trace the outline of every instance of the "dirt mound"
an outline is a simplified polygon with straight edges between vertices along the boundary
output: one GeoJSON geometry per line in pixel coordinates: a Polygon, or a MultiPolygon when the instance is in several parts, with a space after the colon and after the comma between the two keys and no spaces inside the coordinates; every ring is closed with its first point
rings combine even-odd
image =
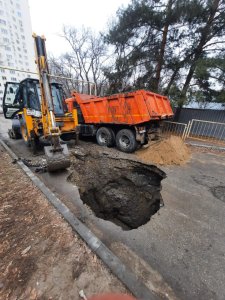
{"type": "Polygon", "coordinates": [[[161,165],[180,165],[185,163],[189,160],[190,156],[190,153],[188,148],[180,137],[172,136],[170,137],[157,142],[152,143],[147,149],[140,149],[140,150],[135,153],[138,157],[138,158],[145,162],[158,164],[161,165]]]}
{"type": "Polygon", "coordinates": [[[96,216],[113,222],[125,229],[131,229],[136,228],[144,224],[150,220],[151,216],[155,214],[159,209],[162,202],[160,191],[161,189],[161,180],[165,178],[165,173],[155,166],[147,165],[143,163],[111,156],[107,153],[99,152],[94,148],[89,151],[78,149],[70,152],[73,154],[71,168],[72,172],[68,179],[79,187],[81,199],[93,210],[96,216]]]}

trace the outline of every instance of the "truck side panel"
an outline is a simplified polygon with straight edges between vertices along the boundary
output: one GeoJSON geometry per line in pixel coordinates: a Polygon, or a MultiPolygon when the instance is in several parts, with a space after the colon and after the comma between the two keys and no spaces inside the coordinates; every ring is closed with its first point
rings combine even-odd
{"type": "Polygon", "coordinates": [[[143,90],[139,90],[139,91],[121,94],[116,94],[111,96],[105,97],[88,97],[85,95],[75,93],[74,96],[77,102],[80,106],[86,124],[118,124],[135,125],[151,121],[164,119],[171,118],[173,115],[172,109],[168,98],[154,93],[143,90]]]}
{"type": "Polygon", "coordinates": [[[170,103],[168,98],[164,96],[150,92],[145,92],[146,96],[146,103],[149,113],[150,114],[152,119],[155,119],[162,118],[162,119],[173,116],[172,107],[171,109],[170,103]]]}

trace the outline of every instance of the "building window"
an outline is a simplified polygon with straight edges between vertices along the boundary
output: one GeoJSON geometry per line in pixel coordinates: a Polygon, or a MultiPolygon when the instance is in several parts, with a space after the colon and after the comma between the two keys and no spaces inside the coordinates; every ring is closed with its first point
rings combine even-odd
{"type": "Polygon", "coordinates": [[[11,48],[9,46],[5,46],[5,50],[7,51],[11,51],[11,48]]]}
{"type": "Polygon", "coordinates": [[[3,94],[3,92],[4,91],[0,90],[0,94],[3,94]]]}
{"type": "Polygon", "coordinates": [[[15,74],[15,71],[14,70],[10,70],[10,74],[15,74]]]}
{"type": "Polygon", "coordinates": [[[4,37],[3,40],[4,42],[9,43],[9,39],[4,37]]]}
{"type": "Polygon", "coordinates": [[[22,16],[20,12],[17,12],[17,14],[20,18],[22,16]]]}
{"type": "Polygon", "coordinates": [[[7,30],[3,28],[1,28],[1,32],[4,34],[7,34],[7,30]]]}
{"type": "Polygon", "coordinates": [[[4,76],[2,76],[2,80],[6,80],[7,78],[4,76]]]}
{"type": "Polygon", "coordinates": [[[12,82],[13,81],[17,81],[18,80],[14,77],[11,77],[12,82]]]}
{"type": "Polygon", "coordinates": [[[5,73],[5,69],[2,68],[0,69],[1,73],[5,73]]]}
{"type": "Polygon", "coordinates": [[[6,55],[8,60],[11,60],[12,59],[12,55],[7,55],[9,54],[6,55]]]}
{"type": "Polygon", "coordinates": [[[4,15],[4,11],[2,10],[0,10],[0,14],[1,16],[4,15]]]}
{"type": "Polygon", "coordinates": [[[0,19],[0,24],[6,25],[6,21],[2,19],[0,19]]]}

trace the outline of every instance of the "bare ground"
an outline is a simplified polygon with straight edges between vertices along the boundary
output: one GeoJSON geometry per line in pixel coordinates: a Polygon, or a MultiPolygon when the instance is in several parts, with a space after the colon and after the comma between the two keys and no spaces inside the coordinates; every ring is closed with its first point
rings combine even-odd
{"type": "Polygon", "coordinates": [[[0,263],[0,299],[79,299],[79,291],[83,289],[87,297],[98,293],[107,292],[126,292],[125,287],[120,283],[91,251],[81,239],[74,233],[70,227],[49,204],[41,192],[37,189],[16,164],[13,164],[11,159],[7,153],[0,147],[0,263]]]}

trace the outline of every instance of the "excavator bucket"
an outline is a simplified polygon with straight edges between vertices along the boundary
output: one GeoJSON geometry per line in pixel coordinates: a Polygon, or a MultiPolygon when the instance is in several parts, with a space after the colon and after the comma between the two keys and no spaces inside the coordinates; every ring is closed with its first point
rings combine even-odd
{"type": "Polygon", "coordinates": [[[53,146],[45,146],[44,149],[47,162],[47,170],[50,172],[52,172],[65,169],[69,167],[70,165],[70,160],[68,148],[66,144],[61,144],[60,147],[60,149],[55,150],[53,146]]]}

